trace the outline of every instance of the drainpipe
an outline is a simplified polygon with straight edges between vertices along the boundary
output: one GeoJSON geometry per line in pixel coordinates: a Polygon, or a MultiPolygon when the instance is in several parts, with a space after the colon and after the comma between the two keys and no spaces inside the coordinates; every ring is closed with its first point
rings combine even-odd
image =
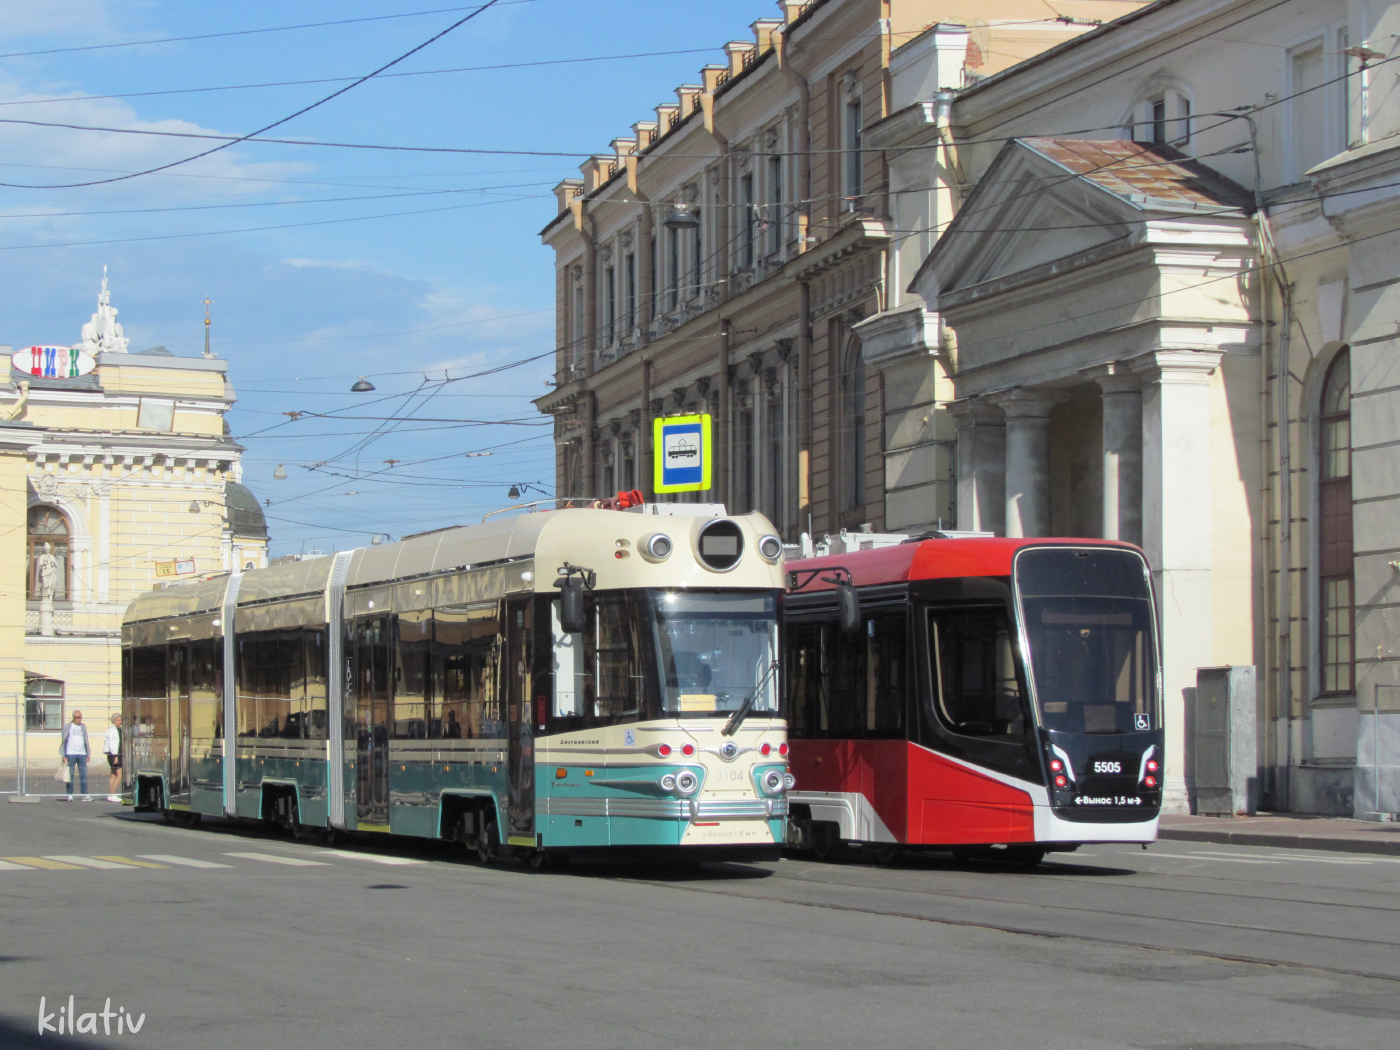
{"type": "Polygon", "coordinates": [[[717,439],[714,447],[716,484],[719,489],[719,502],[728,504],[731,497],[730,466],[730,446],[731,436],[730,419],[731,397],[729,376],[731,345],[731,321],[724,318],[721,322],[719,344],[719,367],[717,381],[717,439]]]}

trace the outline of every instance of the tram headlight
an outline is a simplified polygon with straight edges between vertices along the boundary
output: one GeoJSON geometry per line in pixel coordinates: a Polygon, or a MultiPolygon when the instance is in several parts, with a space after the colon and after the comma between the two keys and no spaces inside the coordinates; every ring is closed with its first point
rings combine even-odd
{"type": "Polygon", "coordinates": [[[771,795],[776,795],[781,793],[784,788],[784,778],[781,771],[774,769],[766,772],[761,778],[761,784],[765,792],[771,795]]]}
{"type": "Polygon", "coordinates": [[[789,792],[795,789],[796,783],[796,779],[794,775],[790,773],[785,773],[783,779],[784,789],[789,792]]]}
{"type": "Polygon", "coordinates": [[[640,551],[647,560],[657,562],[667,559],[673,551],[674,545],[670,537],[661,533],[657,533],[645,537],[639,545],[640,551]]]}
{"type": "Polygon", "coordinates": [[[775,535],[769,534],[760,538],[757,545],[760,554],[763,558],[771,563],[776,563],[780,558],[783,552],[783,546],[781,540],[775,535]]]}
{"type": "Polygon", "coordinates": [[[675,790],[677,785],[677,777],[673,774],[667,773],[660,780],[660,785],[662,789],[669,792],[675,790]]]}
{"type": "Polygon", "coordinates": [[[675,775],[675,789],[681,796],[689,796],[698,791],[700,784],[699,778],[693,771],[683,770],[675,775]]]}

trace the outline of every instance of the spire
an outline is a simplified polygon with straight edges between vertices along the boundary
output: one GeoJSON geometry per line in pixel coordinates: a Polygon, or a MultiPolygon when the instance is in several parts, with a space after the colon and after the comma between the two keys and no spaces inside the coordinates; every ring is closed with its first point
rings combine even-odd
{"type": "Polygon", "coordinates": [[[98,299],[98,309],[82,328],[82,340],[77,347],[95,355],[101,352],[128,352],[129,341],[124,335],[122,325],[116,321],[118,310],[111,306],[111,295],[108,282],[107,268],[104,264],[102,284],[98,299]]]}
{"type": "Polygon", "coordinates": [[[213,357],[210,346],[210,336],[211,320],[209,307],[215,302],[206,294],[206,299],[201,301],[206,307],[206,317],[204,321],[205,331],[203,356],[208,359],[213,357]]]}

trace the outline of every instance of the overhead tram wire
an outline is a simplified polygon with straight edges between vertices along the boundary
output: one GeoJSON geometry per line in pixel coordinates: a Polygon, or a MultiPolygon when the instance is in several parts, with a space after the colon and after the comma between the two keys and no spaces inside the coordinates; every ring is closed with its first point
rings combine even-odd
{"type": "Polygon", "coordinates": [[[316,101],[255,131],[196,154],[142,171],[99,180],[68,184],[34,185],[11,183],[0,183],[0,187],[32,189],[65,189],[107,184],[161,172],[208,156],[285,124],[343,95],[429,46],[503,0],[487,0],[482,5],[441,31],[368,74],[316,101]]]}

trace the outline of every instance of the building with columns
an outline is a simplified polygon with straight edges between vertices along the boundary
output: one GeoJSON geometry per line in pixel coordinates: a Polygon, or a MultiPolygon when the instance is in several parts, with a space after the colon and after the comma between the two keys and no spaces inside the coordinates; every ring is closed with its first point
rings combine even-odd
{"type": "MultiPolygon", "coordinates": [[[[0,592],[0,770],[12,767],[16,750],[28,750],[31,776],[50,771],[57,753],[56,733],[76,708],[99,738],[109,713],[120,708],[121,672],[120,625],[127,603],[153,587],[266,563],[268,536],[257,499],[239,483],[241,447],[229,437],[224,416],[235,400],[225,361],[214,356],[176,357],[162,347],[131,353],[104,277],[97,309],[74,347],[51,347],[76,364],[71,369],[46,368],[44,355],[0,346],[0,592]]],[[[93,787],[106,786],[100,770],[94,768],[93,787]]]]}
{"type": "Polygon", "coordinates": [[[939,39],[958,69],[957,86],[968,85],[1084,33],[1099,21],[1142,6],[1135,0],[1065,0],[1052,11],[1037,0],[783,0],[775,17],[755,20],[748,37],[723,44],[724,62],[706,66],[674,95],[557,187],[558,213],[540,234],[556,254],[557,352],[553,390],[536,404],[555,418],[557,492],[562,496],[605,497],[620,489],[651,489],[650,419],[691,410],[712,413],[716,437],[715,492],[696,494],[740,511],[762,510],[789,540],[800,533],[952,523],[952,434],[893,422],[892,411],[933,413],[939,392],[924,376],[909,384],[872,366],[857,328],[885,308],[891,294],[889,252],[898,236],[884,154],[867,143],[866,130],[892,113],[895,51],[942,21],[964,21],[958,40],[939,39]],[[886,470],[893,449],[903,456],[904,470],[886,470]]]}
{"type": "MultiPolygon", "coordinates": [[[[865,142],[887,156],[894,207],[886,308],[853,326],[887,389],[933,388],[939,402],[891,412],[888,434],[926,427],[956,441],[955,479],[958,526],[1016,536],[1093,535],[1141,543],[1154,569],[1163,639],[1168,742],[1167,803],[1184,810],[1194,791],[1186,714],[1200,667],[1252,665],[1258,672],[1258,783],[1265,808],[1320,813],[1400,812],[1400,346],[1400,108],[1392,94],[1400,18],[1392,1],[1162,0],[969,86],[955,56],[966,26],[937,25],[892,54],[892,113],[866,129],[865,142]]],[[[923,454],[921,467],[887,440],[885,474],[937,475],[936,455],[923,454]]]]}

